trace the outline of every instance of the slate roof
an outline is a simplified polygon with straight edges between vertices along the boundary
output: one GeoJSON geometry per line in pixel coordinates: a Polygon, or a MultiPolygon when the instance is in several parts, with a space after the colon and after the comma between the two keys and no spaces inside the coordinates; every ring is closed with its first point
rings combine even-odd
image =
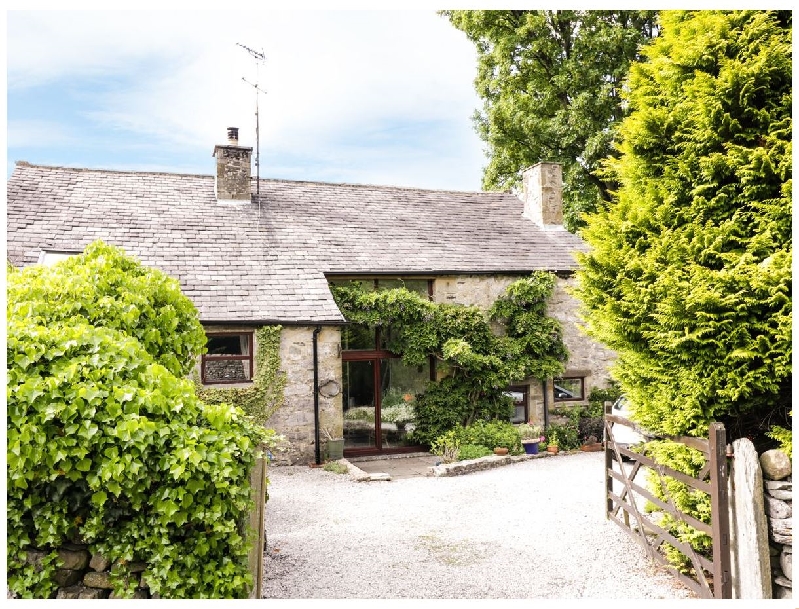
{"type": "Polygon", "coordinates": [[[213,176],[75,169],[18,163],[7,185],[7,244],[9,260],[17,267],[37,262],[42,250],[81,250],[96,238],[121,247],[142,261],[178,279],[185,294],[197,305],[202,321],[309,323],[334,323],[344,321],[329,292],[325,274],[410,274],[527,273],[536,269],[567,271],[577,268],[572,252],[585,247],[577,236],[562,230],[542,230],[522,216],[523,202],[513,194],[442,191],[394,187],[271,180],[260,180],[260,204],[224,205],[216,203],[213,176]]]}

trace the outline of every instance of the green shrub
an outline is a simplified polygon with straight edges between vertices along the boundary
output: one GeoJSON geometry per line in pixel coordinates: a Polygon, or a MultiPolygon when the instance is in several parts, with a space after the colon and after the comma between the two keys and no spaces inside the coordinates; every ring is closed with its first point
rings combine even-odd
{"type": "Polygon", "coordinates": [[[492,454],[494,448],[501,447],[508,448],[509,454],[516,455],[523,453],[520,437],[517,428],[511,423],[504,421],[489,421],[479,420],[471,425],[464,427],[456,427],[444,433],[433,441],[431,450],[435,454],[443,456],[448,449],[451,453],[456,447],[459,451],[457,456],[452,460],[459,460],[492,454]],[[484,454],[476,455],[477,447],[481,447],[489,451],[484,454]],[[464,451],[475,456],[464,457],[464,451]]]}
{"type": "Polygon", "coordinates": [[[610,381],[607,388],[594,387],[590,393],[588,398],[589,404],[586,416],[593,418],[600,418],[604,417],[604,406],[605,402],[615,402],[624,393],[616,381],[610,381]]]}
{"type": "Polygon", "coordinates": [[[460,446],[460,450],[458,460],[467,460],[479,458],[493,454],[493,449],[490,449],[485,446],[472,444],[464,444],[460,446]]]}
{"type": "Polygon", "coordinates": [[[472,395],[474,391],[470,384],[455,377],[448,377],[437,383],[430,382],[425,392],[417,397],[414,406],[416,427],[412,433],[413,441],[422,444],[429,444],[446,431],[466,425],[474,416],[476,411],[481,417],[509,420],[512,410],[512,400],[501,391],[485,392],[476,397],[472,395]]]}
{"type": "Polygon", "coordinates": [[[206,350],[206,338],[195,307],[181,292],[178,282],[158,270],[145,267],[119,249],[98,241],[88,246],[82,255],[68,258],[53,266],[34,265],[23,269],[24,281],[15,273],[15,280],[8,282],[7,295],[15,316],[24,317],[41,326],[76,322],[118,330],[137,339],[142,348],[158,363],[177,376],[186,376],[196,366],[196,357],[206,350]]]}
{"type": "Polygon", "coordinates": [[[557,445],[560,450],[571,450],[579,447],[580,443],[578,427],[574,421],[567,421],[566,423],[558,424],[552,424],[545,430],[545,434],[547,445],[557,445]]]}
{"type": "Polygon", "coordinates": [[[592,437],[597,441],[601,441],[604,434],[604,417],[581,417],[578,421],[578,439],[581,444],[585,444],[592,437]]]}
{"type": "MultiPolygon", "coordinates": [[[[22,597],[48,597],[56,586],[51,576],[57,566],[55,548],[74,539],[84,539],[93,551],[121,564],[139,560],[149,564],[146,575],[151,591],[165,598],[243,597],[251,583],[247,565],[246,521],[251,506],[249,476],[258,444],[274,436],[226,404],[207,406],[195,398],[193,382],[184,376],[205,339],[195,311],[174,282],[157,271],[143,269],[116,249],[94,243],[85,253],[49,268],[31,267],[8,275],[7,325],[7,560],[9,589],[22,597]],[[46,551],[46,568],[39,572],[25,562],[25,551],[32,547],[46,551]]],[[[116,569],[115,593],[130,595],[123,569],[116,569]]]]}
{"type": "MultiPolygon", "coordinates": [[[[790,459],[792,459],[792,431],[793,430],[774,425],[766,435],[780,443],[780,448],[787,454],[790,459]]],[[[792,411],[790,411],[788,416],[792,418],[792,411]]]]}
{"type": "Polygon", "coordinates": [[[346,474],[349,470],[345,464],[334,461],[330,461],[332,462],[325,463],[323,467],[324,471],[326,471],[338,474],[346,474]]]}
{"type": "Polygon", "coordinates": [[[442,457],[446,462],[458,461],[460,452],[460,441],[457,437],[457,433],[455,429],[451,429],[432,441],[430,449],[431,453],[442,457]]]}

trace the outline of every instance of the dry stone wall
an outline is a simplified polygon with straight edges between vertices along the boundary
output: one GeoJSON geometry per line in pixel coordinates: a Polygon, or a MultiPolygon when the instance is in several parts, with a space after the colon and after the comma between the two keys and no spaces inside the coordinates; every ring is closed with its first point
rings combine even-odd
{"type": "Polygon", "coordinates": [[[763,473],[764,482],[763,486],[765,511],[768,523],[768,531],[772,578],[772,596],[776,599],[785,599],[792,598],[792,465],[790,460],[782,450],[770,450],[760,455],[760,463],[763,473]]]}
{"type": "MultiPolygon", "coordinates": [[[[66,544],[57,550],[59,566],[55,573],[54,578],[58,586],[50,598],[63,599],[112,599],[119,598],[113,591],[114,586],[111,571],[120,569],[120,565],[116,565],[99,554],[91,554],[86,544],[66,544]]],[[[151,594],[146,581],[147,564],[141,562],[133,562],[125,565],[124,570],[129,583],[133,588],[133,599],[159,598],[160,596],[151,594]]],[[[39,569],[45,556],[49,553],[42,550],[28,550],[26,559],[28,563],[39,569]]]]}

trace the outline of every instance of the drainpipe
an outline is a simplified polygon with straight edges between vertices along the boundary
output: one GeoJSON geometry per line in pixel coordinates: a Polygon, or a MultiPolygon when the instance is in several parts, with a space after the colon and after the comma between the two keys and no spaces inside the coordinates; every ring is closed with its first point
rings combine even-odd
{"type": "Polygon", "coordinates": [[[318,335],[321,331],[321,326],[318,326],[314,329],[312,338],[313,346],[313,356],[314,378],[313,382],[314,388],[314,410],[315,432],[315,461],[316,465],[321,465],[320,438],[319,405],[319,376],[318,353],[318,335]]]}
{"type": "Polygon", "coordinates": [[[545,430],[549,427],[548,406],[548,401],[547,384],[545,379],[542,383],[544,414],[544,428],[545,430]]]}

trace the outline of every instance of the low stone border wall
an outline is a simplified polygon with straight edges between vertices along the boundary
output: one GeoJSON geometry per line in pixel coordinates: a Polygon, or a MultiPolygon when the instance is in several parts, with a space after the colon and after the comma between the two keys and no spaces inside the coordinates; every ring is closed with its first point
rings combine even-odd
{"type": "MultiPolygon", "coordinates": [[[[502,456],[492,455],[479,458],[432,466],[428,468],[427,476],[435,477],[456,476],[508,465],[527,460],[556,456],[545,451],[535,455],[524,454],[520,455],[506,455],[502,456]]],[[[391,478],[367,473],[345,459],[339,461],[347,466],[349,474],[357,481],[367,481],[386,480],[391,478]]],[[[380,459],[386,457],[374,457],[380,459]]]]}
{"type": "Polygon", "coordinates": [[[475,459],[454,462],[430,467],[428,475],[437,477],[462,475],[478,471],[486,470],[532,459],[545,458],[555,455],[545,452],[534,455],[506,455],[502,456],[492,455],[475,459]]]}
{"type": "MultiPolygon", "coordinates": [[[[116,566],[99,554],[90,554],[87,546],[78,544],[66,544],[57,550],[60,567],[55,572],[54,579],[59,586],[51,598],[64,599],[112,599],[119,598],[113,592],[111,570],[116,566]]],[[[146,564],[135,562],[124,565],[135,586],[134,599],[160,598],[157,595],[151,595],[145,579],[146,564]]],[[[40,565],[42,560],[48,555],[49,551],[32,549],[27,552],[27,562],[35,566],[40,565]]]]}

